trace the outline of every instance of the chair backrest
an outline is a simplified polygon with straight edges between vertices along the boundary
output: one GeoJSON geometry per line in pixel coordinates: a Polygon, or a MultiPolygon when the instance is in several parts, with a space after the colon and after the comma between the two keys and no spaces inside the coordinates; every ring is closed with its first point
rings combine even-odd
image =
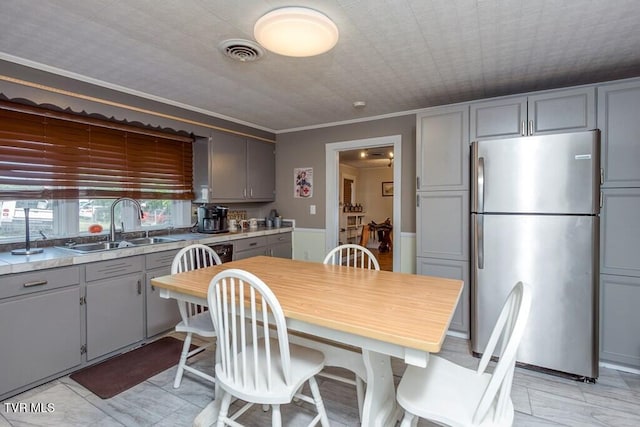
{"type": "Polygon", "coordinates": [[[380,270],[379,264],[373,253],[368,249],[362,246],[355,244],[343,244],[331,250],[326,256],[323,262],[324,264],[343,265],[362,268],[366,268],[380,270]]]}
{"type": "MultiPolygon", "coordinates": [[[[200,244],[192,244],[181,249],[175,256],[172,262],[171,269],[171,274],[175,274],[196,269],[217,265],[222,263],[218,255],[211,247],[200,244]]],[[[191,317],[206,311],[203,306],[181,300],[177,300],[182,320],[186,326],[189,326],[191,317]]]]}
{"type": "Polygon", "coordinates": [[[498,359],[490,380],[476,409],[473,420],[474,424],[480,424],[490,412],[490,408],[494,408],[493,415],[495,420],[500,419],[507,407],[507,401],[510,395],[513,376],[515,368],[517,350],[525,329],[531,307],[531,292],[530,287],[522,282],[518,282],[507,297],[479,364],[477,373],[484,373],[498,343],[501,343],[498,359]]]}
{"type": "Polygon", "coordinates": [[[232,383],[235,389],[242,389],[244,393],[267,393],[274,389],[274,376],[280,375],[287,385],[290,381],[291,369],[289,344],[284,314],[276,297],[267,285],[252,273],[238,269],[229,269],[217,274],[210,283],[208,290],[208,303],[214,326],[217,332],[216,357],[216,376],[227,384],[232,383]],[[270,325],[276,333],[278,345],[272,345],[270,338],[270,325]],[[245,351],[249,345],[253,351],[245,351]]]}
{"type": "Polygon", "coordinates": [[[201,244],[194,244],[182,248],[176,255],[173,260],[171,267],[171,274],[173,274],[216,265],[222,263],[218,255],[211,247],[201,244]]]}

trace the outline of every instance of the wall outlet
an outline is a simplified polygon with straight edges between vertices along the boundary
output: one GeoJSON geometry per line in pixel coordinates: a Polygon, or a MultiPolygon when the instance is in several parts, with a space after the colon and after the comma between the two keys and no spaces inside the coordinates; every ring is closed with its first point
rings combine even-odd
{"type": "Polygon", "coordinates": [[[316,205],[310,205],[310,213],[311,215],[315,215],[316,213],[316,205]]]}

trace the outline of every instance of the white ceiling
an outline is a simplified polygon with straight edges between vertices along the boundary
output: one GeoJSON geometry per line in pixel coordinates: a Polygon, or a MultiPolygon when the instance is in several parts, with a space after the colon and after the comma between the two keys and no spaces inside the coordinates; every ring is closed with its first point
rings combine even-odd
{"type": "Polygon", "coordinates": [[[53,0],[33,2],[2,0],[0,4],[0,59],[77,75],[252,124],[275,132],[408,111],[431,106],[514,93],[581,84],[640,75],[640,0],[167,0],[53,0]],[[340,40],[334,50],[314,58],[287,58],[269,52],[257,62],[238,63],[220,54],[218,43],[229,38],[253,39],[253,23],[266,12],[285,5],[310,6],[332,17],[340,31],[340,40]],[[353,109],[353,101],[367,101],[365,109],[353,109]]]}

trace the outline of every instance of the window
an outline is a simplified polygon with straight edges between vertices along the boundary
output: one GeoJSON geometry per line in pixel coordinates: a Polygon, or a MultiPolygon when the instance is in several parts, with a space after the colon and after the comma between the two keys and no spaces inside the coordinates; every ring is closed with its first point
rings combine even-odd
{"type": "MultiPolygon", "coordinates": [[[[190,226],[190,202],[192,198],[192,138],[100,120],[92,117],[73,115],[7,102],[0,100],[0,240],[24,237],[24,207],[28,207],[31,233],[40,232],[55,236],[72,236],[88,232],[89,226],[98,224],[108,232],[111,203],[118,197],[131,197],[141,202],[145,214],[141,227],[190,226]]],[[[115,222],[120,229],[120,209],[127,209],[125,204],[117,204],[115,222]]],[[[127,230],[133,230],[137,224],[125,224],[127,230]]],[[[122,215],[127,218],[134,215],[122,215]]]]}

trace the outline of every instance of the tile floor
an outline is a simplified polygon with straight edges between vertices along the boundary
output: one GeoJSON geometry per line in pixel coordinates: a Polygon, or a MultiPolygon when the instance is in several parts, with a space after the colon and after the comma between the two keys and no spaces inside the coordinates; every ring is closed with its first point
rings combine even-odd
{"type": "MultiPolygon", "coordinates": [[[[195,416],[213,397],[213,388],[205,381],[187,374],[180,388],[173,389],[172,384],[175,370],[174,366],[131,389],[107,400],[101,399],[67,377],[60,378],[7,400],[0,405],[0,427],[21,426],[190,426],[195,416]],[[54,412],[12,412],[9,404],[20,402],[35,405],[53,403],[54,412]]],[[[598,384],[587,384],[528,370],[517,368],[512,393],[516,414],[514,426],[609,426],[613,427],[640,426],[640,376],[609,369],[601,368],[598,384]]],[[[332,426],[358,426],[358,418],[354,387],[319,377],[320,387],[332,426]]],[[[441,355],[463,365],[475,367],[478,360],[469,355],[467,341],[449,336],[441,355]]],[[[305,403],[288,405],[282,408],[284,426],[304,426],[313,416],[312,408],[305,403]]],[[[238,420],[248,426],[270,426],[270,413],[263,413],[260,407],[254,407],[238,420]]],[[[197,364],[203,367],[212,367],[212,353],[208,351],[197,356],[197,364]]],[[[394,359],[393,367],[397,383],[405,366],[402,361],[394,359]]],[[[433,426],[422,420],[418,426],[433,426]]]]}

